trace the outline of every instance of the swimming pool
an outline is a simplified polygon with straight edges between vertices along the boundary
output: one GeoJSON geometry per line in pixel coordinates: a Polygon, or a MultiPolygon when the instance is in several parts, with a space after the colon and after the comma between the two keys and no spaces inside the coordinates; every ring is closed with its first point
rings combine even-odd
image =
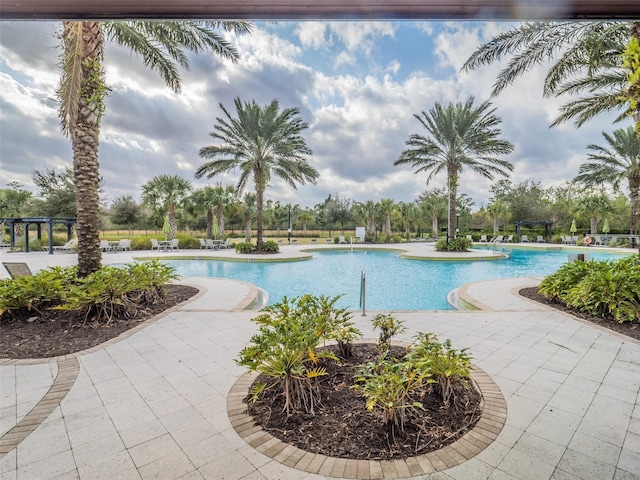
{"type": "MultiPolygon", "coordinates": [[[[200,260],[174,260],[165,262],[176,268],[177,273],[182,276],[220,277],[241,280],[257,285],[268,292],[271,304],[280,300],[283,296],[292,297],[308,293],[332,296],[344,294],[339,303],[341,307],[356,309],[360,307],[361,271],[366,271],[366,310],[439,310],[452,309],[446,298],[450,291],[469,282],[499,278],[543,275],[551,273],[567,261],[569,250],[555,251],[514,250],[508,252],[509,257],[503,260],[465,261],[445,261],[413,260],[400,258],[398,253],[379,250],[352,251],[338,250],[315,252],[313,260],[293,262],[271,263],[253,263],[200,260]]],[[[618,258],[620,256],[593,252],[591,258],[596,259],[618,258]]]]}

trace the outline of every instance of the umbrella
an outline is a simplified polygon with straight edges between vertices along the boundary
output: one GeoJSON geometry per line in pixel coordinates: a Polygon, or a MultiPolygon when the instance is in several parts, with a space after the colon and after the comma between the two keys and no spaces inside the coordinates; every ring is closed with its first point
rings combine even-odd
{"type": "Polygon", "coordinates": [[[605,219],[604,224],[602,228],[603,233],[608,234],[610,230],[610,228],[609,224],[608,219],[605,219]]]}
{"type": "Polygon", "coordinates": [[[171,228],[168,217],[169,216],[165,215],[164,224],[163,223],[162,231],[166,234],[167,240],[168,240],[171,234],[171,228]]]}
{"type": "Polygon", "coordinates": [[[571,222],[570,231],[573,235],[574,234],[577,232],[577,228],[575,219],[571,222]]]}

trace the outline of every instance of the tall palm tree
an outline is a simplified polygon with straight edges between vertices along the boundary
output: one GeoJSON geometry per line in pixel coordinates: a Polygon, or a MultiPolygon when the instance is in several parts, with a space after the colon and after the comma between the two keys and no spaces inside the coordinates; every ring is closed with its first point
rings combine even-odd
{"type": "Polygon", "coordinates": [[[256,195],[252,193],[248,192],[244,195],[243,201],[241,205],[244,219],[245,239],[246,243],[251,241],[252,227],[252,222],[255,216],[256,212],[256,195]]]}
{"type": "Polygon", "coordinates": [[[143,204],[151,208],[164,210],[167,216],[170,228],[168,239],[171,240],[175,238],[177,230],[176,217],[176,209],[187,197],[191,188],[191,184],[186,180],[179,176],[173,175],[159,175],[146,183],[142,188],[142,196],[143,204]]]}
{"type": "Polygon", "coordinates": [[[473,96],[464,103],[451,104],[444,106],[437,102],[431,110],[414,116],[427,131],[431,137],[413,133],[406,143],[409,147],[400,156],[393,165],[410,165],[416,169],[415,173],[428,172],[427,185],[439,172],[446,171],[449,197],[448,238],[455,230],[458,178],[465,168],[492,180],[496,174],[507,176],[513,169],[513,164],[496,156],[511,153],[514,147],[510,142],[500,139],[501,130],[497,127],[501,121],[488,101],[475,108],[473,96]]]}
{"type": "Polygon", "coordinates": [[[376,208],[376,204],[373,200],[369,200],[365,202],[358,202],[354,203],[353,208],[353,214],[357,221],[362,221],[365,225],[365,232],[368,234],[373,234],[375,231],[376,215],[377,211],[376,208]]]}
{"type": "Polygon", "coordinates": [[[264,194],[272,175],[279,177],[295,189],[297,184],[314,183],[320,174],[303,157],[312,153],[301,133],[309,125],[299,119],[299,108],[288,108],[281,111],[278,101],[274,99],[269,105],[261,106],[254,101],[244,103],[237,97],[234,101],[236,112],[235,117],[220,103],[225,118],[217,117],[214,131],[209,134],[222,143],[205,147],[200,150],[200,157],[213,159],[200,166],[196,172],[196,178],[209,177],[239,168],[241,174],[235,188],[238,193],[242,192],[249,178],[253,179],[256,196],[257,220],[257,241],[256,250],[261,251],[263,243],[263,218],[264,194]]]}
{"type": "Polygon", "coordinates": [[[70,137],[73,151],[73,166],[77,201],[78,275],[83,277],[99,269],[101,264],[101,253],[99,237],[99,166],[98,153],[101,118],[106,106],[105,100],[108,90],[104,77],[103,64],[104,45],[106,41],[113,41],[127,47],[142,58],[143,64],[158,72],[170,89],[179,92],[181,83],[177,65],[188,68],[189,62],[183,50],[198,52],[211,51],[224,58],[234,60],[238,59],[238,52],[216,30],[223,29],[241,33],[250,31],[250,24],[243,22],[152,22],[134,21],[128,22],[64,21],[61,41],[63,52],[61,56],[61,79],[57,94],[60,105],[59,113],[63,132],[70,137]]]}
{"type": "MultiPolygon", "coordinates": [[[[462,70],[472,70],[482,65],[486,65],[511,57],[509,61],[499,74],[492,95],[496,95],[533,67],[544,62],[555,61],[546,75],[543,92],[544,96],[570,95],[570,100],[561,107],[560,114],[553,125],[573,119],[578,127],[602,112],[623,110],[619,120],[627,116],[633,116],[636,122],[640,122],[640,110],[637,99],[640,94],[640,62],[631,60],[637,54],[640,37],[640,22],[602,21],[598,22],[543,22],[525,23],[497,36],[477,49],[463,65],[462,70]]],[[[640,136],[640,123],[638,123],[636,134],[640,136]]]]}
{"type": "Polygon", "coordinates": [[[639,212],[640,194],[640,142],[633,127],[615,130],[612,135],[604,132],[603,135],[609,145],[606,147],[594,144],[587,147],[591,152],[588,157],[588,162],[581,165],[579,169],[579,173],[574,180],[592,186],[610,182],[617,191],[622,181],[626,180],[629,187],[631,211],[630,234],[635,235],[638,231],[637,221],[639,212]]]}

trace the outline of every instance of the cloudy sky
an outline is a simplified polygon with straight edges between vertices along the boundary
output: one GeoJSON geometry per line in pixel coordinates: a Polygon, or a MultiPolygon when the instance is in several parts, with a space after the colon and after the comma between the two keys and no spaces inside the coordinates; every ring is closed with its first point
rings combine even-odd
{"type": "MultiPolygon", "coordinates": [[[[312,207],[331,194],[360,201],[392,198],[397,201],[411,201],[428,188],[444,186],[444,176],[426,186],[426,175],[414,175],[410,167],[393,167],[410,134],[425,132],[413,115],[431,109],[435,103],[459,102],[473,95],[479,103],[488,99],[499,65],[482,68],[470,73],[460,73],[460,67],[477,47],[510,26],[503,22],[283,22],[255,24],[253,34],[230,38],[242,54],[236,65],[208,55],[191,56],[191,70],[182,72],[183,86],[181,94],[174,94],[128,50],[109,44],[104,57],[110,91],[101,131],[100,158],[106,204],[128,193],[138,200],[142,185],[158,174],[176,174],[190,180],[195,188],[213,182],[236,183],[235,174],[197,181],[193,174],[202,161],[198,150],[214,141],[209,135],[223,104],[233,111],[233,98],[265,104],[276,98],[282,107],[300,107],[301,116],[311,127],[303,132],[313,152],[308,161],[321,173],[317,183],[294,190],[274,179],[266,198],[312,207]]],[[[31,172],[48,168],[60,169],[73,165],[70,143],[60,132],[54,96],[59,76],[57,39],[60,23],[0,23],[0,189],[15,180],[35,192],[31,172]]],[[[502,121],[503,137],[515,144],[515,151],[507,157],[515,166],[511,179],[516,183],[532,177],[546,187],[560,184],[574,177],[590,143],[604,143],[601,132],[612,131],[611,118],[601,117],[577,131],[572,125],[549,128],[562,101],[542,98],[543,68],[526,75],[492,101],[502,121]]],[[[470,195],[478,207],[487,203],[491,183],[469,172],[461,176],[461,192],[470,195]]]]}

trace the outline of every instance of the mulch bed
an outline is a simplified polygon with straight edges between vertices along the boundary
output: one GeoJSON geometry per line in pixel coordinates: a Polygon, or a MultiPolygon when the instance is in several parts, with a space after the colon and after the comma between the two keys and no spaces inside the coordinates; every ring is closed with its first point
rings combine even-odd
{"type": "Polygon", "coordinates": [[[165,293],[161,300],[138,311],[136,316],[127,320],[117,320],[108,326],[86,325],[71,312],[61,311],[49,311],[39,317],[29,319],[23,318],[9,318],[1,317],[0,324],[0,358],[24,359],[29,358],[45,358],[74,353],[93,347],[113,338],[128,330],[197,294],[199,290],[190,286],[170,284],[165,287],[165,293]]]}
{"type": "MultiPolygon", "coordinates": [[[[456,399],[446,406],[436,394],[424,390],[415,400],[422,402],[424,410],[408,410],[404,430],[397,427],[393,429],[382,423],[379,412],[368,412],[364,398],[353,388],[355,371],[359,365],[374,360],[381,352],[376,344],[355,344],[353,348],[353,357],[347,360],[341,358],[341,363],[327,362],[328,375],[321,379],[322,403],[316,406],[314,415],[297,412],[289,416],[283,411],[284,399],[275,388],[265,391],[258,401],[248,406],[248,412],[257,424],[276,438],[309,452],[335,457],[366,460],[387,460],[405,458],[419,455],[442,448],[458,439],[473,427],[481,415],[481,396],[472,383],[468,389],[461,386],[455,390],[456,399]]],[[[394,356],[399,358],[405,354],[405,348],[395,347],[394,356]]],[[[337,355],[337,347],[328,347],[337,355]]]]}
{"type": "Polygon", "coordinates": [[[579,318],[623,334],[640,341],[640,324],[628,322],[622,323],[617,322],[612,316],[604,317],[599,317],[581,312],[567,306],[560,301],[548,298],[538,292],[537,287],[530,287],[519,290],[520,295],[546,305],[571,314],[579,318]]]}

